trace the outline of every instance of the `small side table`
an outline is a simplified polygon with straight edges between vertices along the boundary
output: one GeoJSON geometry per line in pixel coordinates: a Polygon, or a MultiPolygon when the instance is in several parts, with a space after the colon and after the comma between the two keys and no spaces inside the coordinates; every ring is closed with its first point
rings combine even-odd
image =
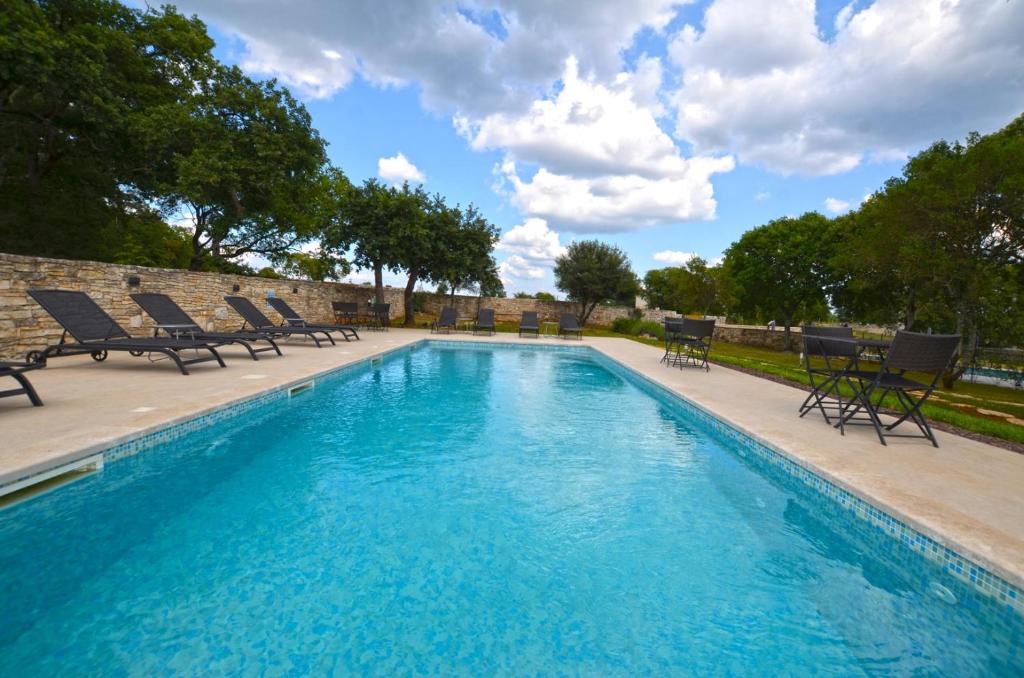
{"type": "Polygon", "coordinates": [[[545,336],[557,336],[560,324],[555,321],[543,321],[541,324],[541,333],[545,336]]]}

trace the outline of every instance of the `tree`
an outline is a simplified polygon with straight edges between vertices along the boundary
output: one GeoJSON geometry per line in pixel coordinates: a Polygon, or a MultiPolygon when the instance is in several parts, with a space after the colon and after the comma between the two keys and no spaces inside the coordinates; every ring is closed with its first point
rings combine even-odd
{"type": "Polygon", "coordinates": [[[567,249],[566,253],[556,259],[554,270],[556,287],[566,293],[569,300],[579,304],[578,321],[584,326],[597,304],[611,300],[618,301],[633,297],[639,289],[638,281],[626,254],[619,248],[596,240],[574,241],[567,249]]]}
{"type": "Polygon", "coordinates": [[[736,285],[737,307],[743,313],[761,318],[780,318],[784,324],[786,350],[792,349],[790,329],[794,322],[818,319],[827,315],[825,289],[831,274],[827,264],[831,256],[828,219],[814,211],[797,218],[782,218],[748,231],[726,250],[724,265],[736,285]]]}
{"type": "Polygon", "coordinates": [[[695,257],[681,267],[670,267],[648,271],[644,278],[643,293],[645,300],[656,307],[675,311],[682,314],[697,313],[704,315],[721,310],[720,271],[719,267],[709,267],[704,259],[695,257]]]}
{"type": "Polygon", "coordinates": [[[186,212],[192,223],[192,271],[204,268],[209,261],[213,266],[251,254],[273,256],[286,252],[322,232],[332,197],[322,193],[334,184],[322,180],[326,159],[325,143],[317,133],[305,108],[273,81],[259,83],[247,77],[236,67],[216,66],[185,105],[167,106],[149,122],[147,139],[151,156],[170,155],[175,169],[158,186],[167,212],[186,212]]]}
{"type": "Polygon", "coordinates": [[[520,299],[531,299],[536,298],[527,292],[521,292],[516,292],[513,296],[513,298],[520,299]]]}
{"type": "Polygon", "coordinates": [[[157,179],[173,170],[166,155],[149,156],[144,132],[163,110],[185,102],[214,61],[210,51],[213,43],[199,19],[183,17],[171,8],[134,10],[112,0],[50,2],[8,0],[0,11],[0,156],[0,250],[36,255],[172,266],[180,265],[181,232],[164,223],[150,205],[157,179]]]}
{"type": "Polygon", "coordinates": [[[448,218],[442,221],[445,230],[437,235],[438,248],[435,252],[436,256],[429,266],[429,278],[439,284],[443,284],[454,302],[454,296],[459,289],[472,289],[482,293],[491,292],[490,296],[504,295],[504,291],[492,253],[500,234],[499,230],[485,219],[473,204],[465,208],[454,207],[448,218]]]}
{"type": "Polygon", "coordinates": [[[555,301],[555,297],[552,293],[542,291],[538,291],[533,297],[534,299],[544,301],[555,301]]]}

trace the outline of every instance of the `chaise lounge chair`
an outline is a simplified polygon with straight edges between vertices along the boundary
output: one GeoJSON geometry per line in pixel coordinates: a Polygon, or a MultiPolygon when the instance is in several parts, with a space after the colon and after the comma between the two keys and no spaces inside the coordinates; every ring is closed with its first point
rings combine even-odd
{"type": "Polygon", "coordinates": [[[187,337],[193,339],[216,341],[241,345],[248,351],[253,360],[258,360],[256,353],[270,351],[283,355],[272,337],[264,333],[254,332],[209,332],[204,330],[174,301],[168,295],[157,293],[136,293],[129,296],[156,322],[157,334],[162,329],[167,335],[177,338],[187,337]],[[270,346],[254,348],[252,344],[258,342],[266,342],[270,346]]]}
{"type": "Polygon", "coordinates": [[[538,313],[535,311],[523,311],[518,331],[519,336],[522,337],[524,333],[530,334],[530,333],[539,338],[539,333],[540,329],[538,317],[538,313]]]}
{"type": "Polygon", "coordinates": [[[155,353],[161,354],[173,360],[182,374],[187,375],[186,365],[215,361],[222,367],[226,366],[214,347],[224,344],[218,341],[163,337],[134,338],[119,325],[84,292],[60,290],[29,290],[28,294],[48,312],[64,329],[60,342],[41,351],[29,352],[28,362],[45,364],[49,357],[89,354],[98,363],[106,359],[109,351],[126,351],[134,357],[155,353]],[[183,359],[179,352],[190,349],[196,352],[196,358],[183,359]],[[200,351],[208,352],[208,356],[199,356],[200,351]],[[67,341],[68,334],[75,340],[67,341]]]}
{"type": "Polygon", "coordinates": [[[21,395],[26,395],[29,399],[33,406],[42,406],[43,402],[39,397],[28,379],[23,373],[24,372],[43,367],[42,363],[24,363],[4,362],[0,361],[0,376],[9,376],[13,378],[20,384],[20,388],[4,390],[0,392],[0,397],[5,397],[21,395]]]}
{"type": "Polygon", "coordinates": [[[440,317],[432,324],[431,332],[440,332],[442,331],[449,332],[456,330],[457,316],[457,310],[453,307],[445,307],[441,309],[440,317]]]}
{"type": "Polygon", "coordinates": [[[310,323],[303,318],[289,306],[285,300],[277,297],[267,299],[271,306],[282,316],[289,327],[298,327],[328,332],[339,332],[348,342],[353,336],[356,340],[360,340],[358,334],[355,328],[349,325],[326,325],[310,323]]]}
{"type": "Polygon", "coordinates": [[[577,339],[582,339],[582,330],[575,315],[571,313],[561,313],[559,323],[559,334],[562,338],[566,338],[570,335],[575,334],[577,339]]]}
{"type": "Polygon", "coordinates": [[[307,336],[312,339],[317,347],[321,347],[321,340],[316,336],[321,333],[333,346],[335,342],[326,329],[276,325],[247,298],[238,296],[224,296],[225,301],[244,319],[242,330],[248,325],[255,331],[268,334],[275,338],[285,336],[300,335],[307,336]]]}
{"type": "Polygon", "coordinates": [[[478,316],[474,324],[473,333],[487,331],[492,336],[495,332],[496,327],[495,318],[495,313],[494,309],[479,309],[478,316]]]}

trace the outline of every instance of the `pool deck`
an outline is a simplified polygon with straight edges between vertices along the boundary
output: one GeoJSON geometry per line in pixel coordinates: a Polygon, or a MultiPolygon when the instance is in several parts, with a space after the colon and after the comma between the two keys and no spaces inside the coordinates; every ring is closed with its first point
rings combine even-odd
{"type": "MultiPolygon", "coordinates": [[[[959,553],[984,566],[1019,588],[1024,586],[1024,455],[938,431],[939,449],[922,439],[895,439],[882,447],[870,427],[854,427],[842,436],[813,414],[799,419],[795,413],[806,394],[798,389],[716,365],[708,372],[668,368],[659,364],[661,349],[624,339],[587,337],[583,342],[678,394],[959,553]]],[[[300,341],[283,342],[284,357],[263,354],[257,363],[235,346],[222,349],[227,369],[209,363],[193,366],[190,376],[181,376],[169,363],[149,364],[146,359],[113,354],[101,365],[84,356],[55,359],[44,369],[29,374],[46,406],[33,409],[24,397],[0,399],[0,485],[65,465],[132,438],[228,405],[256,394],[302,382],[318,374],[433,336],[442,339],[579,345],[575,342],[549,338],[521,340],[507,333],[485,338],[462,334],[432,335],[422,330],[393,329],[388,332],[364,332],[362,340],[319,349],[300,341]]]]}

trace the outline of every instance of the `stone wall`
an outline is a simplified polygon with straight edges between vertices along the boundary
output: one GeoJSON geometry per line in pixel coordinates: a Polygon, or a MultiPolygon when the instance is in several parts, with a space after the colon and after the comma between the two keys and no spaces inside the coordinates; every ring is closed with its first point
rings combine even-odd
{"type": "MultiPolygon", "coordinates": [[[[778,350],[783,350],[785,346],[785,333],[783,327],[777,327],[773,332],[763,326],[729,325],[717,323],[713,338],[716,340],[778,350]]],[[[800,346],[800,328],[795,326],[791,330],[794,346],[800,346]]]]}
{"type": "MultiPolygon", "coordinates": [[[[55,288],[85,291],[132,334],[146,335],[152,332],[152,322],[128,296],[134,292],[161,292],[169,295],[197,321],[209,330],[238,330],[243,322],[223,300],[224,295],[237,294],[255,300],[264,299],[271,293],[286,300],[294,309],[312,322],[333,322],[331,301],[359,302],[361,308],[372,295],[372,288],[350,284],[268,279],[256,277],[130,266],[94,262],[48,259],[0,253],[0,357],[22,359],[27,351],[44,347],[59,340],[62,329],[25,293],[28,288],[55,288]],[[139,277],[139,287],[129,287],[129,277],[139,277]]],[[[405,315],[401,289],[387,288],[385,294],[393,319],[405,315]]],[[[275,321],[281,321],[276,313],[264,304],[266,314],[275,321]]]]}
{"type": "MultiPolygon", "coordinates": [[[[498,321],[519,322],[523,311],[537,311],[541,320],[557,321],[562,313],[577,313],[579,309],[578,304],[564,301],[545,301],[533,299],[476,297],[456,295],[452,305],[450,296],[430,294],[425,296],[424,312],[431,315],[439,315],[442,307],[454,305],[460,317],[475,318],[480,307],[494,309],[498,321]]],[[[633,308],[622,306],[607,306],[599,305],[594,310],[588,320],[588,325],[609,326],[615,319],[629,317],[634,312],[633,308]]],[[[659,310],[644,310],[644,317],[660,322],[666,313],[659,310]]]]}

